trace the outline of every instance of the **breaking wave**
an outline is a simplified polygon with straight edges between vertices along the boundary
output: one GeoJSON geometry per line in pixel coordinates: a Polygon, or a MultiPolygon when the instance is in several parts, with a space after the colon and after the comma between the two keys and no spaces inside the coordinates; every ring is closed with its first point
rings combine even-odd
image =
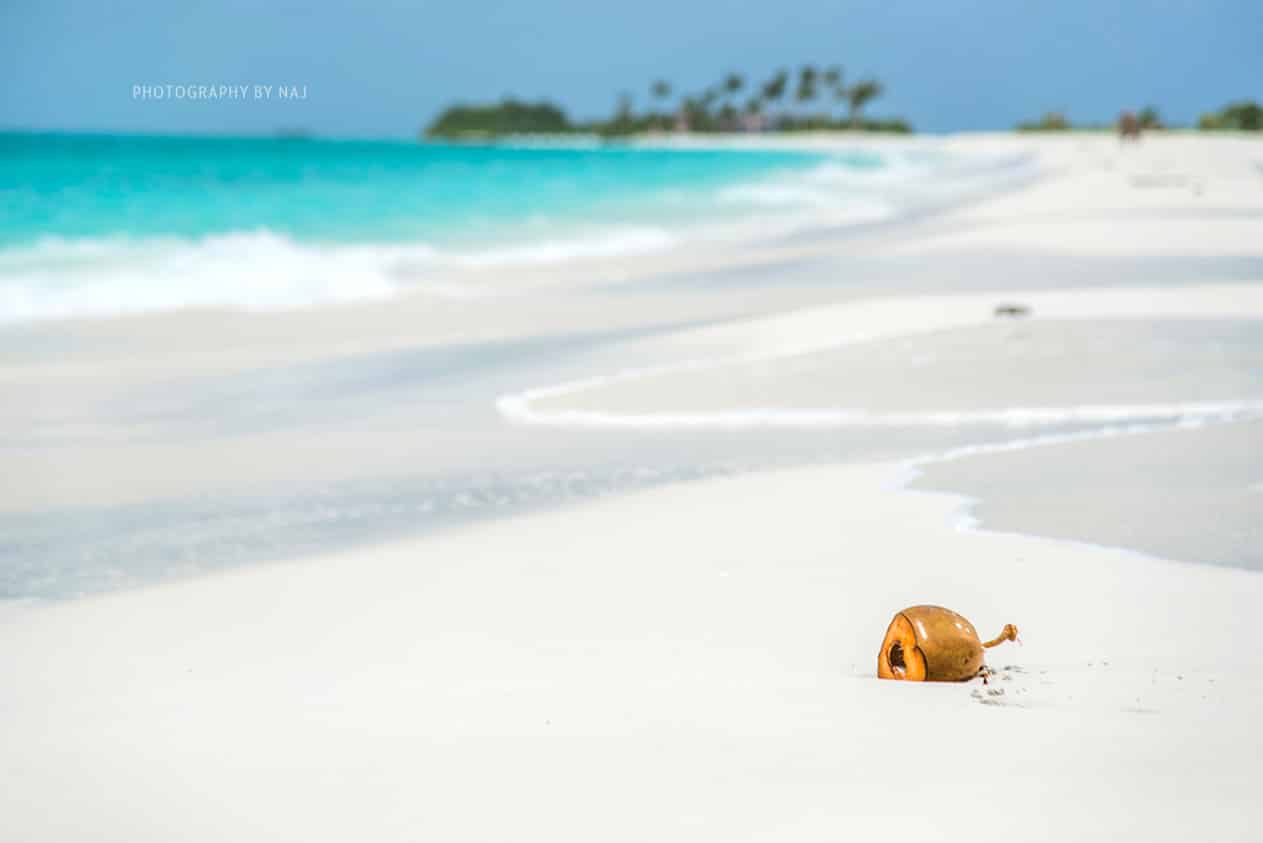
{"type": "Polygon", "coordinates": [[[582,237],[550,239],[467,252],[444,251],[425,243],[361,244],[306,242],[265,230],[190,238],[158,238],[44,239],[33,245],[0,250],[0,323],[79,317],[106,317],[193,307],[275,310],[343,302],[386,298],[406,288],[441,297],[479,296],[482,291],[459,283],[459,270],[542,264],[585,258],[644,254],[671,247],[677,240],[670,232],[645,225],[597,230],[582,237]]]}

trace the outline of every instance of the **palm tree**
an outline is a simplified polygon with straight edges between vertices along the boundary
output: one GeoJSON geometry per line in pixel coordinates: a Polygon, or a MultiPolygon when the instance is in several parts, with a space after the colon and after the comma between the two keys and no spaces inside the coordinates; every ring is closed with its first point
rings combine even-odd
{"type": "Polygon", "coordinates": [[[722,100],[722,105],[719,116],[721,128],[729,131],[737,128],[738,111],[735,96],[744,86],[744,79],[739,73],[726,73],[718,86],[719,95],[722,100]]]}
{"type": "Polygon", "coordinates": [[[817,92],[816,86],[818,75],[817,71],[813,65],[804,65],[800,70],[795,98],[801,103],[805,103],[815,99],[817,92]]]}
{"type": "Polygon", "coordinates": [[[762,86],[762,95],[764,99],[770,102],[778,102],[784,94],[788,83],[789,75],[787,70],[781,69],[770,79],[762,86]]]}
{"type": "MultiPolygon", "coordinates": [[[[651,85],[650,91],[653,98],[657,101],[665,105],[671,94],[672,90],[670,83],[662,79],[654,81],[651,85]]],[[[669,128],[671,123],[669,112],[660,117],[657,115],[652,115],[653,122],[660,122],[663,128],[669,128]]]]}
{"type": "MultiPolygon", "coordinates": [[[[836,102],[843,102],[846,97],[843,81],[843,69],[836,64],[826,69],[822,75],[822,79],[825,90],[822,94],[822,98],[831,99],[836,102]]],[[[827,106],[825,110],[825,120],[831,119],[829,113],[833,109],[827,106]]]]}
{"type": "Polygon", "coordinates": [[[847,96],[850,111],[849,118],[852,127],[858,127],[859,123],[860,113],[865,105],[882,94],[884,90],[882,84],[874,79],[864,79],[848,89],[847,96]]]}

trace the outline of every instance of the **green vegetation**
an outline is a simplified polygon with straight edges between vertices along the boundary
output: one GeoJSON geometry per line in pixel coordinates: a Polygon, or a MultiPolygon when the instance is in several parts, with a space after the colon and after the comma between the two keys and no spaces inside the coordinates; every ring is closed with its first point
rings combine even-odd
{"type": "Polygon", "coordinates": [[[862,109],[867,103],[883,94],[882,84],[874,80],[863,80],[845,91],[845,97],[849,105],[849,116],[848,121],[852,127],[857,127],[864,125],[859,116],[862,109]]]}
{"type": "Polygon", "coordinates": [[[548,102],[526,103],[507,98],[499,104],[482,106],[456,105],[445,110],[425,131],[426,137],[441,138],[481,138],[517,134],[558,134],[576,131],[560,108],[548,102]]]}
{"type": "Polygon", "coordinates": [[[741,73],[727,72],[715,83],[696,93],[683,93],[672,106],[673,87],[667,80],[655,80],[649,87],[650,108],[637,114],[632,94],[620,93],[610,119],[573,124],[559,107],[547,102],[525,103],[509,98],[496,105],[458,105],[448,108],[424,130],[424,137],[454,139],[494,138],[507,135],[588,133],[610,138],[660,131],[695,132],[852,130],[903,133],[913,131],[903,119],[871,120],[862,118],[864,107],[884,94],[884,87],[878,79],[866,78],[846,86],[842,68],[837,65],[822,69],[807,63],[794,74],[782,68],[763,82],[750,82],[741,73]]]}
{"type": "MultiPolygon", "coordinates": [[[[1118,130],[1123,117],[1112,123],[1072,123],[1063,111],[1048,111],[1037,121],[1020,122],[1015,128],[1017,132],[1112,132],[1118,130]]],[[[1139,128],[1146,130],[1166,128],[1158,110],[1152,106],[1147,106],[1134,116],[1139,128]]]]}
{"type": "Polygon", "coordinates": [[[1062,112],[1045,112],[1039,121],[1019,123],[1016,128],[1018,132],[1029,132],[1066,131],[1072,129],[1071,124],[1062,112]]]}
{"type": "Polygon", "coordinates": [[[1217,112],[1202,114],[1197,127],[1203,130],[1224,130],[1257,131],[1263,130],[1263,107],[1252,101],[1240,101],[1226,106],[1217,112]]]}
{"type": "MultiPolygon", "coordinates": [[[[425,138],[486,139],[514,135],[545,134],[591,134],[612,138],[652,132],[783,132],[847,130],[898,133],[911,133],[912,128],[904,119],[870,120],[862,118],[864,107],[884,94],[882,82],[868,77],[847,86],[841,66],[820,69],[808,63],[794,72],[782,68],[762,82],[750,82],[740,73],[730,72],[700,92],[682,95],[672,108],[673,86],[665,80],[655,80],[649,87],[650,108],[638,114],[632,93],[620,93],[610,119],[572,123],[561,108],[549,102],[528,103],[509,98],[495,105],[452,105],[424,130],[425,138]]],[[[1263,131],[1263,106],[1253,101],[1239,101],[1200,116],[1198,128],[1204,130],[1263,131]]],[[[1118,124],[1072,124],[1062,111],[1049,111],[1036,121],[1018,123],[1019,132],[1114,131],[1118,124]]],[[[1157,107],[1147,106],[1134,115],[1141,130],[1168,128],[1157,107]]]]}
{"type": "MultiPolygon", "coordinates": [[[[1218,111],[1201,114],[1196,128],[1204,130],[1263,131],[1263,105],[1253,101],[1239,101],[1228,105],[1218,111]]],[[[1120,122],[1109,124],[1072,124],[1062,112],[1046,112],[1039,121],[1019,123],[1016,128],[1020,132],[1092,131],[1109,131],[1119,128],[1120,122]]],[[[1143,108],[1134,115],[1139,129],[1147,131],[1174,128],[1165,121],[1156,107],[1151,105],[1143,108]]]]}
{"type": "Polygon", "coordinates": [[[1157,108],[1153,106],[1146,106],[1140,110],[1137,116],[1139,127],[1144,130],[1165,129],[1165,125],[1157,108]]]}

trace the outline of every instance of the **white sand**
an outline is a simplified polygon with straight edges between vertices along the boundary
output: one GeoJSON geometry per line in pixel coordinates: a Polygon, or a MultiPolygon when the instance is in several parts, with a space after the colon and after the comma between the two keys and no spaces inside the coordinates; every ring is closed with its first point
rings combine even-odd
{"type": "Polygon", "coordinates": [[[804,470],[676,487],[425,541],[39,611],[3,625],[0,815],[10,840],[581,840],[880,839],[896,828],[910,839],[1253,839],[1263,812],[1254,796],[1263,749],[1257,718],[1263,656],[1254,641],[1263,582],[1257,574],[1160,562],[1122,552],[1009,536],[958,533],[952,526],[956,502],[948,497],[879,491],[894,478],[889,467],[804,470]],[[876,649],[892,612],[923,600],[955,606],[989,635],[1011,620],[1022,627],[1024,644],[990,652],[992,666],[1016,665],[989,685],[901,685],[873,679],[876,649]]]}
{"type": "MultiPolygon", "coordinates": [[[[763,473],[659,489],[383,546],[48,607],[8,609],[0,615],[0,836],[2,841],[620,840],[1249,840],[1258,839],[1263,649],[1256,639],[1263,575],[1060,541],[961,529],[964,499],[902,489],[911,472],[904,464],[855,464],[763,473]],[[989,651],[993,684],[911,685],[873,679],[877,647],[892,612],[921,601],[957,608],[989,636],[1009,621],[1021,626],[1024,644],[989,651]]],[[[1157,138],[1121,157],[1112,138],[988,139],[944,140],[949,145],[1032,147],[1057,174],[1034,188],[963,208],[940,219],[933,239],[897,229],[839,247],[817,242],[808,250],[898,248],[933,260],[1017,248],[1075,257],[1160,254],[1172,242],[1217,255],[1261,255],[1263,242],[1239,217],[1206,210],[1204,196],[1231,182],[1233,212],[1263,212],[1263,178],[1249,172],[1260,147],[1231,139],[1157,138]],[[1168,191],[1156,216],[1133,226],[1135,178],[1174,168],[1206,189],[1168,191]]],[[[774,309],[763,299],[725,325],[688,328],[646,348],[630,343],[626,367],[642,379],[700,359],[724,368],[756,356],[772,365],[853,341],[978,324],[998,297],[945,290],[932,297],[798,299],[774,309]]],[[[1112,287],[1094,278],[1074,290],[1001,289],[1057,318],[1260,318],[1263,278],[1181,287],[1112,287]]],[[[560,412],[552,383],[505,393],[508,414],[560,412]]],[[[585,412],[609,414],[599,400],[620,368],[575,373],[585,412]]],[[[672,391],[664,388],[644,414],[670,413],[672,391]]],[[[1193,413],[1198,424],[1229,418],[1222,407],[1193,413]]],[[[1221,396],[1252,413],[1261,395],[1221,396]]],[[[91,373],[90,359],[73,356],[56,365],[91,373]]],[[[246,463],[266,449],[214,452],[246,463]]]]}

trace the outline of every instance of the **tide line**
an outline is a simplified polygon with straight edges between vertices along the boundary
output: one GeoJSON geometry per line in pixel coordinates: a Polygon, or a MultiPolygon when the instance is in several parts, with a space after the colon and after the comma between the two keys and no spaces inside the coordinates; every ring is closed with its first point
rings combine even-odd
{"type": "Polygon", "coordinates": [[[973,294],[872,300],[793,311],[737,324],[690,331],[683,337],[737,346],[738,352],[641,368],[633,368],[504,395],[495,401],[498,412],[508,421],[530,425],[640,429],[712,429],[987,426],[1021,428],[1075,424],[1117,425],[1138,424],[1182,425],[1231,422],[1263,417],[1263,398],[1129,404],[1086,404],[1054,407],[1026,406],[990,408],[876,411],[858,407],[742,407],[710,411],[677,411],[669,409],[620,413],[603,409],[541,409],[539,402],[661,376],[804,356],[845,346],[992,323],[993,302],[1018,299],[1032,305],[1035,313],[1057,320],[1112,319],[1188,319],[1263,318],[1263,284],[1238,284],[1172,288],[1123,288],[999,294],[973,294]]]}

